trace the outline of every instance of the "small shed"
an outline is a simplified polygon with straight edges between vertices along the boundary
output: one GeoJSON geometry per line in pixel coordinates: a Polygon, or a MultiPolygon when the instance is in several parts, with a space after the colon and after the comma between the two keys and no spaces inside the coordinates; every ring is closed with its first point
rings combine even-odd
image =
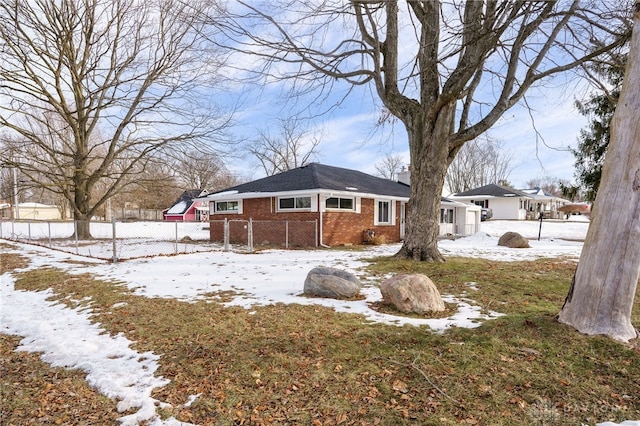
{"type": "Polygon", "coordinates": [[[163,221],[199,222],[208,220],[208,210],[209,212],[208,202],[195,200],[199,197],[204,197],[209,193],[205,190],[185,190],[171,207],[163,211],[163,221]]]}

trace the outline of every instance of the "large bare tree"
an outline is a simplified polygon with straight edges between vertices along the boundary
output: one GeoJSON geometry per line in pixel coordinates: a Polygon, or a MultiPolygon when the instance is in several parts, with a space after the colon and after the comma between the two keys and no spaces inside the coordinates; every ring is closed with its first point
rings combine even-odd
{"type": "Polygon", "coordinates": [[[156,0],[147,1],[131,0],[4,0],[0,5],[0,123],[10,136],[11,147],[0,150],[0,164],[19,168],[23,176],[61,195],[68,201],[75,218],[81,220],[77,236],[90,238],[88,219],[126,183],[135,181],[135,174],[144,173],[149,158],[156,151],[178,145],[198,142],[205,147],[228,121],[210,103],[220,57],[210,57],[201,41],[202,35],[194,18],[198,12],[214,13],[201,7],[214,8],[213,2],[156,0]],[[3,156],[3,152],[13,152],[13,157],[3,156]],[[100,181],[101,190],[94,190],[100,181]]]}
{"type": "Polygon", "coordinates": [[[513,155],[502,148],[501,143],[493,139],[489,138],[484,135],[464,145],[449,166],[445,180],[449,190],[453,193],[462,192],[492,183],[496,184],[508,180],[512,165],[513,155]]]}
{"type": "Polygon", "coordinates": [[[220,154],[191,149],[184,151],[178,151],[167,158],[167,162],[173,166],[174,173],[178,181],[181,185],[183,189],[198,189],[212,191],[219,190],[239,184],[239,180],[225,165],[224,158],[220,154]]]}
{"type": "Polygon", "coordinates": [[[619,100],[611,125],[611,134],[606,157],[604,162],[600,184],[593,207],[591,222],[571,288],[559,316],[559,321],[572,326],[586,334],[603,334],[625,342],[638,336],[631,322],[631,315],[640,272],[640,175],[640,1],[636,1],[633,32],[627,65],[619,100]]]}
{"type": "Polygon", "coordinates": [[[453,1],[424,0],[398,1],[344,0],[270,2],[266,4],[239,0],[235,4],[236,14],[227,20],[224,30],[236,49],[265,59],[265,66],[259,69],[271,79],[295,79],[295,87],[307,94],[315,84],[323,94],[331,91],[339,81],[354,85],[371,84],[386,109],[403,123],[408,135],[411,166],[411,197],[408,205],[406,237],[397,257],[419,260],[444,261],[437,247],[439,227],[440,198],[448,166],[465,143],[480,136],[499,120],[507,110],[523,99],[530,88],[619,47],[629,31],[627,1],[611,2],[570,0],[538,1],[457,0],[453,1]]]}
{"type": "Polygon", "coordinates": [[[404,160],[401,155],[395,154],[387,154],[384,158],[374,165],[378,176],[388,179],[393,180],[397,178],[399,172],[403,171],[406,165],[404,160]]]}
{"type": "Polygon", "coordinates": [[[251,141],[247,149],[250,155],[257,159],[265,173],[269,176],[306,165],[317,155],[320,142],[320,136],[305,125],[303,121],[295,117],[277,119],[277,129],[273,132],[269,129],[260,129],[258,139],[251,141]]]}

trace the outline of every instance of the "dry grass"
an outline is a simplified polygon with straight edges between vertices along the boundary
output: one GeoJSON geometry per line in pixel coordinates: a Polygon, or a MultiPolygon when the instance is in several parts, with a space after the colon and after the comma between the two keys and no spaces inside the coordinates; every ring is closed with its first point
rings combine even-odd
{"type": "MultiPolygon", "coordinates": [[[[554,318],[564,299],[575,265],[555,260],[504,263],[469,259],[450,259],[446,264],[419,264],[380,258],[366,273],[381,276],[391,273],[422,272],[430,276],[443,293],[472,298],[485,308],[507,313],[505,317],[487,322],[477,329],[454,329],[441,336],[422,328],[366,324],[361,316],[344,314],[320,306],[280,305],[257,307],[250,311],[225,307],[215,300],[188,303],[135,296],[122,285],[99,281],[88,275],[72,276],[53,269],[16,273],[16,287],[36,291],[51,287],[62,302],[74,304],[89,296],[96,320],[112,333],[123,332],[139,350],[161,354],[159,374],[171,380],[169,385],[157,390],[153,396],[174,406],[162,414],[201,425],[332,425],[336,424],[427,425],[489,424],[494,425],[565,425],[640,418],[640,385],[636,379],[640,374],[640,354],[636,349],[601,337],[587,337],[557,323],[554,318]],[[190,395],[200,395],[190,407],[183,406],[190,395]],[[469,289],[471,281],[478,290],[469,289]]],[[[3,395],[13,395],[12,406],[36,406],[40,397],[54,391],[63,404],[74,404],[66,375],[42,365],[35,356],[20,355],[21,367],[2,377],[3,395]],[[31,382],[26,376],[49,370],[42,381],[31,382]],[[35,389],[25,393],[17,392],[28,385],[35,389]]],[[[19,425],[39,422],[29,410],[5,411],[5,423],[19,425]]],[[[2,338],[2,362],[13,355],[15,338],[2,338]]],[[[115,424],[115,402],[109,415],[101,415],[103,421],[95,423],[88,419],[83,424],[115,424]]],[[[77,391],[97,406],[104,401],[99,395],[90,396],[84,391],[77,391]]],[[[83,374],[67,372],[80,382],[83,374]]],[[[60,424],[82,424],[71,419],[60,424]]]]}
{"type": "Polygon", "coordinates": [[[32,424],[47,425],[84,425],[117,424],[116,419],[121,416],[115,411],[113,402],[88,386],[83,372],[75,370],[66,370],[62,368],[53,368],[39,360],[38,354],[15,351],[20,338],[0,334],[0,424],[8,426],[13,425],[19,426],[32,424]]]}

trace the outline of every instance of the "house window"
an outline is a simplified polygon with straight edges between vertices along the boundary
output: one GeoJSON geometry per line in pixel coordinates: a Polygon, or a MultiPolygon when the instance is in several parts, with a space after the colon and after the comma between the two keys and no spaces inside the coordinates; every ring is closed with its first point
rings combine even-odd
{"type": "Polygon", "coordinates": [[[239,211],[239,201],[216,201],[215,204],[215,212],[218,213],[238,213],[239,211]]]}
{"type": "Polygon", "coordinates": [[[390,205],[389,201],[379,201],[378,204],[378,213],[377,215],[379,224],[380,223],[390,223],[390,205]]]}
{"type": "Polygon", "coordinates": [[[454,223],[454,211],[453,209],[441,208],[440,223],[454,223]]]}
{"type": "Polygon", "coordinates": [[[305,197],[284,197],[278,199],[278,210],[307,210],[311,209],[311,199],[310,195],[305,197]]]}
{"type": "Polygon", "coordinates": [[[354,198],[347,198],[331,197],[326,199],[326,208],[331,209],[354,210],[354,198]]]}
{"type": "Polygon", "coordinates": [[[375,216],[374,225],[387,225],[394,224],[394,207],[392,202],[388,200],[376,200],[375,205],[375,210],[374,212],[375,216]]]}

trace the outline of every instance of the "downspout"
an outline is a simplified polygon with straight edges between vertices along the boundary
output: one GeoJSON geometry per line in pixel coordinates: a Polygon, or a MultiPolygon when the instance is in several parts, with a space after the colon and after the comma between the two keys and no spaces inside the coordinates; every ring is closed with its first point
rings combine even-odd
{"type": "Polygon", "coordinates": [[[329,246],[324,244],[322,241],[323,235],[323,214],[322,216],[323,211],[321,201],[321,193],[319,193],[318,196],[318,200],[319,222],[319,245],[324,248],[330,248],[329,246]]]}

